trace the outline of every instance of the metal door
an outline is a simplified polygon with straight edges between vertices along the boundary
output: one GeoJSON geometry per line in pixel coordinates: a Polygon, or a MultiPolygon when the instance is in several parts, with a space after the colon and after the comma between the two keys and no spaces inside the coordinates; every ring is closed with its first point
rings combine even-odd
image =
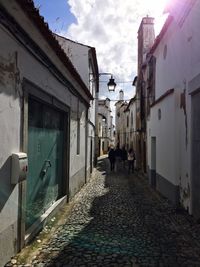
{"type": "Polygon", "coordinates": [[[200,93],[198,93],[192,96],[192,166],[192,209],[193,213],[196,218],[200,218],[200,103],[200,93]]]}
{"type": "Polygon", "coordinates": [[[27,183],[26,212],[26,230],[58,199],[63,196],[62,188],[63,174],[63,159],[64,127],[63,114],[54,109],[49,107],[42,103],[30,98],[29,100],[28,125],[28,157],[29,163],[27,183]]]}

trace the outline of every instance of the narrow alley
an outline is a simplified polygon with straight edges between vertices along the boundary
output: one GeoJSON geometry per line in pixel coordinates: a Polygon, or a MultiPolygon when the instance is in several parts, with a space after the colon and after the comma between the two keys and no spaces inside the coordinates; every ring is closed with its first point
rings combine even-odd
{"type": "MultiPolygon", "coordinates": [[[[118,266],[124,267],[133,266],[200,266],[200,225],[194,222],[192,217],[182,210],[176,210],[169,204],[168,200],[162,197],[150,188],[147,181],[143,178],[136,175],[129,174],[122,167],[118,173],[110,172],[108,159],[104,158],[99,161],[95,177],[83,188],[79,194],[73,209],[70,215],[64,224],[60,226],[56,232],[51,238],[49,243],[43,244],[38,254],[33,260],[31,264],[26,266],[50,267],[57,266],[89,266],[93,267],[98,266],[104,267],[105,266],[113,267],[118,266]]],[[[6,266],[12,266],[10,263],[6,266]]]]}

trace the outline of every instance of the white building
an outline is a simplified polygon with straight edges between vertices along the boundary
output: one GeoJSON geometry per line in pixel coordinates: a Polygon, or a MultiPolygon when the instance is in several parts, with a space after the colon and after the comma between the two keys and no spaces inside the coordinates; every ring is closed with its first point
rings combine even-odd
{"type": "Polygon", "coordinates": [[[142,19],[138,32],[138,70],[137,77],[135,77],[134,82],[136,86],[136,126],[137,130],[136,143],[136,153],[137,163],[136,161],[137,166],[136,167],[146,175],[147,169],[147,152],[146,154],[147,146],[147,133],[146,129],[147,129],[146,125],[147,117],[147,91],[148,91],[146,75],[147,66],[146,61],[147,63],[147,55],[154,42],[155,38],[154,25],[154,18],[147,16],[142,19]]]}
{"type": "Polygon", "coordinates": [[[150,113],[147,128],[148,152],[149,173],[150,181],[158,190],[176,204],[179,202],[194,215],[199,218],[200,216],[200,170],[199,165],[200,115],[200,95],[199,91],[200,85],[200,37],[199,33],[200,23],[200,1],[193,1],[183,0],[174,2],[169,10],[170,14],[160,34],[155,41],[149,55],[150,60],[155,63],[149,65],[154,68],[155,78],[155,86],[151,86],[149,94],[155,98],[153,102],[150,106],[150,113]]]}
{"type": "Polygon", "coordinates": [[[98,128],[99,148],[99,155],[102,155],[108,152],[109,147],[112,145],[114,145],[114,135],[113,118],[111,114],[110,101],[109,97],[104,100],[99,100],[98,103],[98,128]]]}
{"type": "Polygon", "coordinates": [[[91,173],[92,173],[94,164],[96,160],[98,147],[96,149],[95,146],[98,145],[97,136],[98,130],[96,126],[97,124],[98,95],[99,89],[99,78],[98,67],[95,48],[75,42],[71,40],[61,36],[55,35],[61,46],[73,64],[80,75],[82,79],[89,89],[94,99],[90,103],[90,107],[88,113],[88,119],[87,117],[88,122],[87,129],[88,133],[87,148],[87,178],[89,178],[91,173]]]}
{"type": "Polygon", "coordinates": [[[137,134],[136,125],[136,95],[134,98],[130,99],[130,100],[124,112],[125,112],[126,116],[126,125],[127,123],[126,132],[127,133],[126,136],[127,140],[126,141],[127,149],[132,148],[133,148],[135,152],[136,148],[136,138],[137,134]]]}
{"type": "Polygon", "coordinates": [[[115,134],[115,146],[119,145],[121,149],[124,145],[126,146],[128,141],[129,123],[129,114],[127,118],[127,114],[125,113],[126,107],[127,109],[128,104],[125,100],[124,102],[124,94],[123,90],[120,90],[119,95],[119,99],[115,104],[115,128],[116,126],[115,134]]]}
{"type": "MultiPolygon", "coordinates": [[[[62,49],[34,6],[32,1],[22,0],[15,0],[11,1],[1,1],[0,6],[0,105],[0,140],[1,144],[0,155],[0,267],[4,265],[16,252],[20,250],[31,237],[42,225],[47,217],[76,193],[87,180],[88,158],[87,152],[89,145],[87,134],[87,121],[90,102],[93,98],[88,87],[62,49]],[[12,153],[25,152],[28,156],[28,174],[24,180],[27,168],[25,159],[20,160],[22,164],[21,173],[13,164],[12,153]],[[13,167],[15,172],[11,171],[13,167]]],[[[94,67],[94,76],[96,71],[94,67]]]]}

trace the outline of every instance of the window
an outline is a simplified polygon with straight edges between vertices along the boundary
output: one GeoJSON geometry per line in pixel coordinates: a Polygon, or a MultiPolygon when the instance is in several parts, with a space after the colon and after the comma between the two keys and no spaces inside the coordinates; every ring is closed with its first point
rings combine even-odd
{"type": "Polygon", "coordinates": [[[155,100],[155,86],[156,70],[156,58],[153,56],[152,56],[149,61],[148,66],[148,83],[147,100],[147,115],[151,114],[150,113],[150,109],[151,103],[152,105],[155,100]]]}
{"type": "Polygon", "coordinates": [[[167,53],[167,45],[164,46],[163,54],[163,58],[166,59],[167,53]]]}

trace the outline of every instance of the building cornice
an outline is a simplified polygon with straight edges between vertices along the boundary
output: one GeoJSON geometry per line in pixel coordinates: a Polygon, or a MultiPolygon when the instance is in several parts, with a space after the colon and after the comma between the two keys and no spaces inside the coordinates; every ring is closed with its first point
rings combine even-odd
{"type": "Polygon", "coordinates": [[[170,89],[167,91],[152,103],[150,107],[152,108],[153,107],[159,103],[163,100],[168,96],[174,93],[174,88],[170,89]]]}
{"type": "Polygon", "coordinates": [[[173,20],[173,17],[172,16],[168,16],[168,17],[163,27],[162,28],[160,33],[156,38],[153,45],[150,50],[148,54],[153,54],[156,49],[163,38],[168,29],[170,25],[173,20]]]}

